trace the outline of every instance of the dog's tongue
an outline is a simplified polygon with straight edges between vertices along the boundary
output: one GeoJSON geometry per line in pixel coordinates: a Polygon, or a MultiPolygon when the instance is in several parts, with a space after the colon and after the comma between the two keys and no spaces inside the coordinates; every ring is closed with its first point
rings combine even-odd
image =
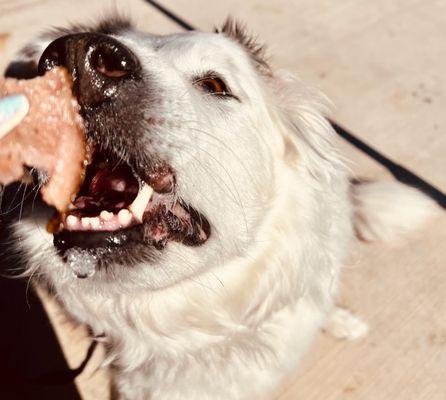
{"type": "Polygon", "coordinates": [[[39,77],[29,80],[19,80],[0,77],[0,98],[7,95],[20,93],[26,96],[30,105],[28,114],[14,129],[0,139],[0,184],[5,185],[23,178],[25,171],[25,167],[47,171],[49,180],[42,189],[42,196],[45,201],[60,211],[65,211],[80,187],[89,155],[88,147],[86,143],[82,121],[78,112],[80,108],[72,95],[70,78],[65,70],[61,68],[56,68],[46,73],[44,77],[39,77]]]}

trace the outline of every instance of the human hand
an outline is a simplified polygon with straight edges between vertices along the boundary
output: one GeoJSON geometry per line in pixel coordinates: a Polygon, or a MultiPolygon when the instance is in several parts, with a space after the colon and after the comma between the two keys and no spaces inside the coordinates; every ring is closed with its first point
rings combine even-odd
{"type": "Polygon", "coordinates": [[[29,103],[25,95],[19,94],[12,94],[14,95],[9,95],[0,99],[0,140],[5,136],[14,128],[20,123],[27,114],[29,110],[29,103]]]}

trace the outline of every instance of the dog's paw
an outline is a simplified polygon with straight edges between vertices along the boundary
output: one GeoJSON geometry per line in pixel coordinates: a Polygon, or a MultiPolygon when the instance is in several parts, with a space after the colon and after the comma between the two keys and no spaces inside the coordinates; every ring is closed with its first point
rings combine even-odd
{"type": "Polygon", "coordinates": [[[329,316],[324,330],[334,337],[339,339],[356,340],[365,337],[367,334],[369,329],[367,324],[359,317],[347,310],[339,307],[335,307],[329,316]]]}

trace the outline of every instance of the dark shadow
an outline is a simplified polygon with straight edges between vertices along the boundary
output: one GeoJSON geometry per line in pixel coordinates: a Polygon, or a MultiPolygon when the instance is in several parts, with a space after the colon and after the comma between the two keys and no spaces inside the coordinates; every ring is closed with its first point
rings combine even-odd
{"type": "Polygon", "coordinates": [[[13,275],[12,269],[20,268],[22,260],[19,255],[13,254],[10,232],[7,221],[16,219],[20,210],[20,206],[8,213],[4,214],[8,208],[13,209],[15,204],[21,201],[24,191],[20,191],[11,203],[18,186],[10,186],[3,195],[0,222],[0,310],[2,322],[0,332],[0,398],[11,400],[43,399],[72,400],[82,399],[72,381],[80,370],[70,370],[65,359],[50,322],[42,305],[31,287],[27,288],[27,280],[4,277],[13,275]]]}

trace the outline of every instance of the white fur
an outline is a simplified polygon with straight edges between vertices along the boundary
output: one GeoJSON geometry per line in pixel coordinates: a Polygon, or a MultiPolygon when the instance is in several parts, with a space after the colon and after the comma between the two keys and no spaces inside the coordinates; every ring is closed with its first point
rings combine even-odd
{"type": "Polygon", "coordinates": [[[370,241],[380,240],[390,242],[399,240],[410,232],[420,228],[436,211],[435,203],[415,188],[396,182],[389,182],[381,181],[379,182],[364,182],[358,185],[353,185],[353,201],[355,205],[355,216],[354,220],[357,233],[363,240],[370,241]]]}
{"type": "Polygon", "coordinates": [[[330,314],[327,320],[324,330],[328,333],[336,338],[341,339],[356,340],[362,338],[367,335],[369,329],[367,324],[358,317],[347,310],[339,307],[335,307],[330,314]]]}
{"type": "MultiPolygon", "coordinates": [[[[140,36],[130,32],[120,37],[143,61],[147,69],[157,76],[167,109],[159,108],[156,112],[172,121],[170,129],[157,135],[160,152],[168,153],[177,172],[180,195],[208,217],[213,229],[212,237],[202,247],[192,248],[170,242],[159,264],[117,269],[112,276],[100,271],[87,280],[78,280],[57,256],[52,245],[52,236],[43,229],[46,218],[40,221],[25,220],[16,226],[28,255],[30,273],[47,279],[68,311],[78,320],[89,325],[96,334],[105,334],[109,347],[108,359],[116,386],[125,399],[177,400],[258,400],[271,398],[283,378],[296,367],[333,308],[340,272],[354,240],[349,180],[335,146],[335,135],[324,115],[327,106],[324,97],[283,72],[263,75],[256,71],[246,51],[235,42],[221,35],[194,33],[161,37],[140,36]],[[192,72],[209,69],[221,71],[242,102],[220,102],[203,96],[185,83],[192,72]],[[210,135],[200,135],[206,129],[210,135]]],[[[401,215],[393,219],[385,196],[371,208],[365,197],[367,188],[358,187],[355,195],[358,217],[357,227],[372,226],[372,218],[380,221],[381,232],[389,221],[394,229],[401,215]],[[384,218],[376,207],[386,206],[384,218]]],[[[424,207],[422,196],[400,191],[399,202],[407,201],[424,207]]]]}

